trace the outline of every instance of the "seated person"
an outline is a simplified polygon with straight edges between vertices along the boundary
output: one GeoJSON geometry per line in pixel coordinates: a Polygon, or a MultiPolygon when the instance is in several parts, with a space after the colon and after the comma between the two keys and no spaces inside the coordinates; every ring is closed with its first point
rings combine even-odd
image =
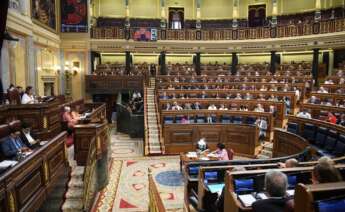
{"type": "Polygon", "coordinates": [[[279,168],[290,168],[297,167],[298,165],[298,160],[294,159],[296,158],[292,158],[287,160],[286,159],[285,163],[283,163],[279,162],[278,164],[279,168]]]}
{"type": "Polygon", "coordinates": [[[342,177],[340,173],[334,166],[332,163],[321,161],[320,163],[315,166],[312,172],[312,180],[313,184],[325,183],[338,182],[342,181],[342,177]]]}
{"type": "Polygon", "coordinates": [[[16,130],[11,130],[11,134],[3,139],[0,143],[1,150],[7,159],[15,159],[18,154],[20,153],[31,152],[31,149],[28,148],[21,139],[20,136],[20,131],[16,130]]]}
{"type": "Polygon", "coordinates": [[[21,102],[23,104],[31,104],[35,103],[35,100],[33,94],[33,90],[32,86],[28,86],[25,91],[25,92],[22,97],[21,102]]]}
{"type": "Polygon", "coordinates": [[[300,112],[296,115],[298,116],[296,117],[305,118],[311,119],[312,118],[310,113],[306,110],[304,110],[300,112]]]}
{"type": "Polygon", "coordinates": [[[321,86],[317,92],[318,93],[328,93],[328,92],[325,88],[321,86]]]}
{"type": "Polygon", "coordinates": [[[225,145],[222,143],[218,143],[217,146],[217,150],[216,150],[212,153],[216,154],[219,160],[229,160],[229,158],[227,150],[225,149],[225,145]]]}
{"type": "Polygon", "coordinates": [[[172,110],[183,110],[183,108],[179,105],[177,104],[179,103],[175,102],[173,104],[172,110]]]}
{"type": "Polygon", "coordinates": [[[314,104],[320,104],[320,99],[319,99],[315,96],[311,96],[310,101],[309,99],[309,103],[314,104]]]}
{"type": "Polygon", "coordinates": [[[67,106],[64,109],[63,117],[63,121],[66,122],[67,122],[67,127],[71,129],[72,128],[74,128],[75,124],[79,123],[77,122],[79,121],[75,119],[74,120],[72,115],[71,112],[71,108],[67,106]]]}
{"type": "Polygon", "coordinates": [[[224,106],[226,105],[222,104],[221,103],[219,110],[228,110],[228,108],[224,106]]]}
{"type": "Polygon", "coordinates": [[[30,129],[28,125],[24,123],[22,125],[22,135],[23,135],[22,137],[25,142],[30,146],[34,145],[39,141],[37,140],[36,140],[32,137],[30,133],[30,129]]]}
{"type": "Polygon", "coordinates": [[[274,212],[293,211],[293,209],[289,203],[289,202],[293,200],[286,197],[286,192],[288,185],[287,176],[283,173],[279,171],[275,170],[271,170],[266,173],[265,178],[265,187],[268,198],[262,200],[258,200],[252,204],[253,212],[274,212]]]}
{"type": "Polygon", "coordinates": [[[206,142],[205,138],[201,138],[197,143],[197,144],[196,148],[197,152],[201,152],[207,150],[208,148],[208,146],[206,142]]]}
{"type": "Polygon", "coordinates": [[[76,120],[80,120],[81,115],[79,113],[79,106],[76,106],[75,109],[72,109],[71,114],[72,118],[76,120]]]}
{"type": "Polygon", "coordinates": [[[197,102],[196,102],[192,105],[192,109],[199,110],[204,108],[199,104],[201,103],[197,102]]]}
{"type": "Polygon", "coordinates": [[[257,104],[257,107],[253,110],[256,112],[265,112],[264,109],[261,104],[257,104]]]}
{"type": "Polygon", "coordinates": [[[211,104],[208,108],[208,110],[217,110],[217,107],[213,104],[211,104]]]}
{"type": "Polygon", "coordinates": [[[337,119],[335,115],[333,113],[329,112],[328,111],[328,116],[327,121],[333,124],[336,124],[337,123],[337,119]]]}

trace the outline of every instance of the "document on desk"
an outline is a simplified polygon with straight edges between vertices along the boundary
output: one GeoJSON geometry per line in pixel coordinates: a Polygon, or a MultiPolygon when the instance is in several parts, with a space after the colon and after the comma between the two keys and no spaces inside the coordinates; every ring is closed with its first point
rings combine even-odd
{"type": "Polygon", "coordinates": [[[295,190],[288,190],[286,191],[289,196],[294,196],[295,190]]]}
{"type": "Polygon", "coordinates": [[[256,200],[253,196],[252,194],[246,194],[244,195],[238,195],[238,197],[242,204],[246,207],[250,207],[256,200]]]}
{"type": "Polygon", "coordinates": [[[216,183],[218,184],[208,184],[207,186],[208,188],[211,193],[220,193],[222,190],[224,186],[224,183],[218,183],[220,184],[216,183]]]}
{"type": "Polygon", "coordinates": [[[6,168],[12,166],[13,166],[18,163],[16,162],[18,161],[10,160],[3,160],[5,161],[1,161],[0,164],[0,168],[6,168]]]}
{"type": "Polygon", "coordinates": [[[189,158],[197,158],[197,153],[195,152],[189,152],[185,155],[189,158]]]}

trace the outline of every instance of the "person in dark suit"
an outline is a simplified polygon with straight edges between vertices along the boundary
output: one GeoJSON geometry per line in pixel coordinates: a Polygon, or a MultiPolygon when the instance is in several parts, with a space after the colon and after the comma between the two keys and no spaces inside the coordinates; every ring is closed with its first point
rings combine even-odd
{"type": "Polygon", "coordinates": [[[279,171],[275,170],[271,170],[266,173],[265,178],[265,186],[268,197],[267,199],[259,200],[255,202],[252,204],[253,212],[282,212],[293,211],[293,207],[291,206],[290,201],[294,201],[286,196],[287,185],[288,186],[287,176],[283,173],[279,171]]]}
{"type": "Polygon", "coordinates": [[[1,141],[0,140],[0,145],[2,153],[4,154],[7,159],[15,159],[19,152],[20,153],[25,152],[29,152],[31,151],[24,143],[21,139],[20,136],[21,133],[18,131],[12,131],[10,135],[6,137],[1,141]]]}

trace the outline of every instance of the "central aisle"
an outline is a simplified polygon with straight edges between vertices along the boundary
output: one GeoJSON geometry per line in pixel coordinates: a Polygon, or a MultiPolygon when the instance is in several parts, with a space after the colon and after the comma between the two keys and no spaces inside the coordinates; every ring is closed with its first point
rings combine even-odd
{"type": "Polygon", "coordinates": [[[151,157],[143,157],[143,141],[140,139],[131,139],[128,135],[120,133],[112,134],[111,141],[112,150],[110,166],[110,178],[108,186],[101,192],[97,198],[94,211],[111,211],[115,212],[130,211],[142,212],[148,210],[149,197],[148,192],[148,168],[152,168],[153,176],[166,208],[175,211],[182,211],[183,207],[184,188],[179,165],[179,156],[151,157]]]}

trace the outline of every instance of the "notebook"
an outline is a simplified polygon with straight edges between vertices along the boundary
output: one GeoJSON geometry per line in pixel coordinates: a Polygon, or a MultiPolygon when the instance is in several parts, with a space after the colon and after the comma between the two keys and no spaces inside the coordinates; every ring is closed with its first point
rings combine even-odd
{"type": "Polygon", "coordinates": [[[253,196],[252,194],[247,194],[243,195],[238,195],[238,197],[241,202],[245,207],[249,207],[256,201],[257,201],[253,196]]]}

